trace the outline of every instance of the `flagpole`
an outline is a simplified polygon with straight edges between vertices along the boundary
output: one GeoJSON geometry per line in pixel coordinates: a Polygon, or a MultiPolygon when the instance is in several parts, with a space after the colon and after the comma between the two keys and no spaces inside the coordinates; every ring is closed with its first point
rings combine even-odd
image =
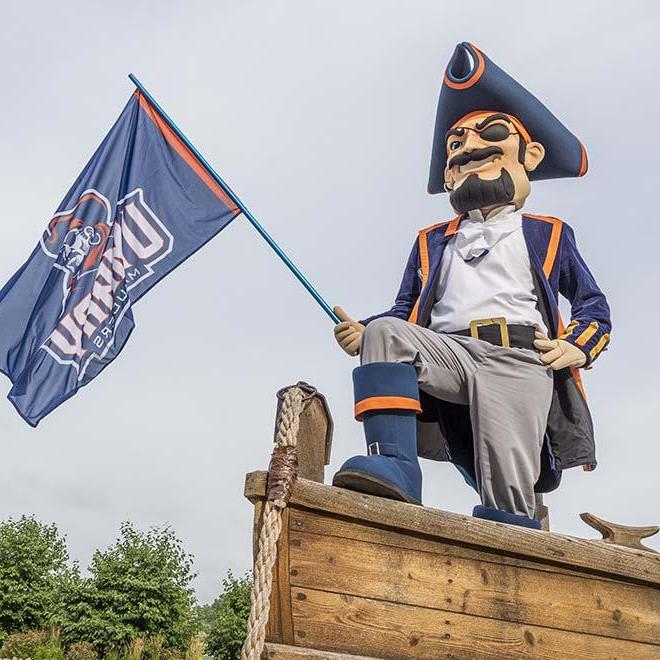
{"type": "Polygon", "coordinates": [[[232,200],[256,230],[285,264],[293,274],[312,296],[327,314],[335,322],[339,324],[340,320],[329,305],[288,256],[253,215],[228,185],[188,139],[164,110],[145,88],[135,75],[130,73],[129,78],[169,126],[196,157],[208,173],[232,200]]]}

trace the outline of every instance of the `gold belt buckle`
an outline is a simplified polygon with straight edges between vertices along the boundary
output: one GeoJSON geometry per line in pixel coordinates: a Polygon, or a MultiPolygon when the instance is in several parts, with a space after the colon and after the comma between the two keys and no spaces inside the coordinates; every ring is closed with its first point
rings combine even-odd
{"type": "Polygon", "coordinates": [[[471,321],[469,328],[471,337],[479,339],[479,328],[484,326],[495,325],[499,325],[501,336],[501,342],[503,347],[510,347],[510,343],[508,329],[505,317],[496,317],[494,318],[480,319],[471,321]]]}

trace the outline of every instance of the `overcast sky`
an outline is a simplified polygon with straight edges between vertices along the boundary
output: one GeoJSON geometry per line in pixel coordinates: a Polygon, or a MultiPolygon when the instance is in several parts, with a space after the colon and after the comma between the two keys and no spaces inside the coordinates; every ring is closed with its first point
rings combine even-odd
{"type": "MultiPolygon", "coordinates": [[[[580,248],[611,304],[614,330],[610,349],[585,376],[597,437],[599,468],[592,474],[569,470],[560,489],[547,497],[554,531],[589,537],[596,535],[577,518],[583,510],[629,525],[660,523],[658,473],[659,333],[658,100],[658,2],[470,2],[347,0],[161,2],[3,2],[0,32],[0,188],[3,204],[0,226],[0,285],[26,260],[56,207],[127,101],[133,88],[125,76],[133,70],[324,295],[358,317],[383,310],[392,302],[416,230],[452,216],[447,198],[425,193],[436,102],[443,71],[457,41],[470,40],[543,100],[587,146],[591,169],[585,179],[536,182],[526,210],[558,216],[573,224],[580,248]]],[[[268,466],[277,388],[304,378],[327,395],[337,425],[327,480],[346,457],[363,450],[362,428],[352,420],[351,369],[357,364],[335,347],[331,323],[244,219],[238,219],[148,294],[135,308],[136,329],[120,357],[95,380],[33,430],[20,419],[9,402],[0,398],[0,519],[30,512],[66,532],[71,554],[86,566],[94,549],[111,543],[125,518],[143,527],[171,525],[196,557],[200,601],[215,598],[226,569],[243,572],[251,563],[251,505],[241,496],[245,472],[268,466]]],[[[478,500],[451,465],[423,462],[425,504],[467,514],[478,500]]]]}

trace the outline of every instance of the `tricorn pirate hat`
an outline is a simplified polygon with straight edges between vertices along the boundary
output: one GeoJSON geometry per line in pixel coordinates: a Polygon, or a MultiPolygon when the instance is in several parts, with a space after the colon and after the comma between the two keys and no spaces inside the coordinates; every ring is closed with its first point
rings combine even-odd
{"type": "Polygon", "coordinates": [[[469,115],[476,112],[506,113],[517,120],[532,141],[540,142],[545,148],[545,157],[536,169],[529,175],[530,180],[583,176],[587,170],[587,158],[585,149],[577,138],[556,118],[544,104],[490,60],[483,52],[470,43],[464,42],[457,45],[446,69],[441,89],[435,126],[428,190],[432,195],[444,191],[444,171],[447,161],[445,135],[447,131],[469,115]]]}

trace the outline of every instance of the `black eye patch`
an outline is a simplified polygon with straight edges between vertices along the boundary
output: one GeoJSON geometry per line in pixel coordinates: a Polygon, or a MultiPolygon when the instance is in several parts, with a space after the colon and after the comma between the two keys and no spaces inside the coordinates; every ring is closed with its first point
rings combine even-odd
{"type": "Polygon", "coordinates": [[[491,124],[482,130],[480,133],[482,139],[489,142],[498,142],[507,139],[511,133],[509,127],[503,124],[491,124]]]}

